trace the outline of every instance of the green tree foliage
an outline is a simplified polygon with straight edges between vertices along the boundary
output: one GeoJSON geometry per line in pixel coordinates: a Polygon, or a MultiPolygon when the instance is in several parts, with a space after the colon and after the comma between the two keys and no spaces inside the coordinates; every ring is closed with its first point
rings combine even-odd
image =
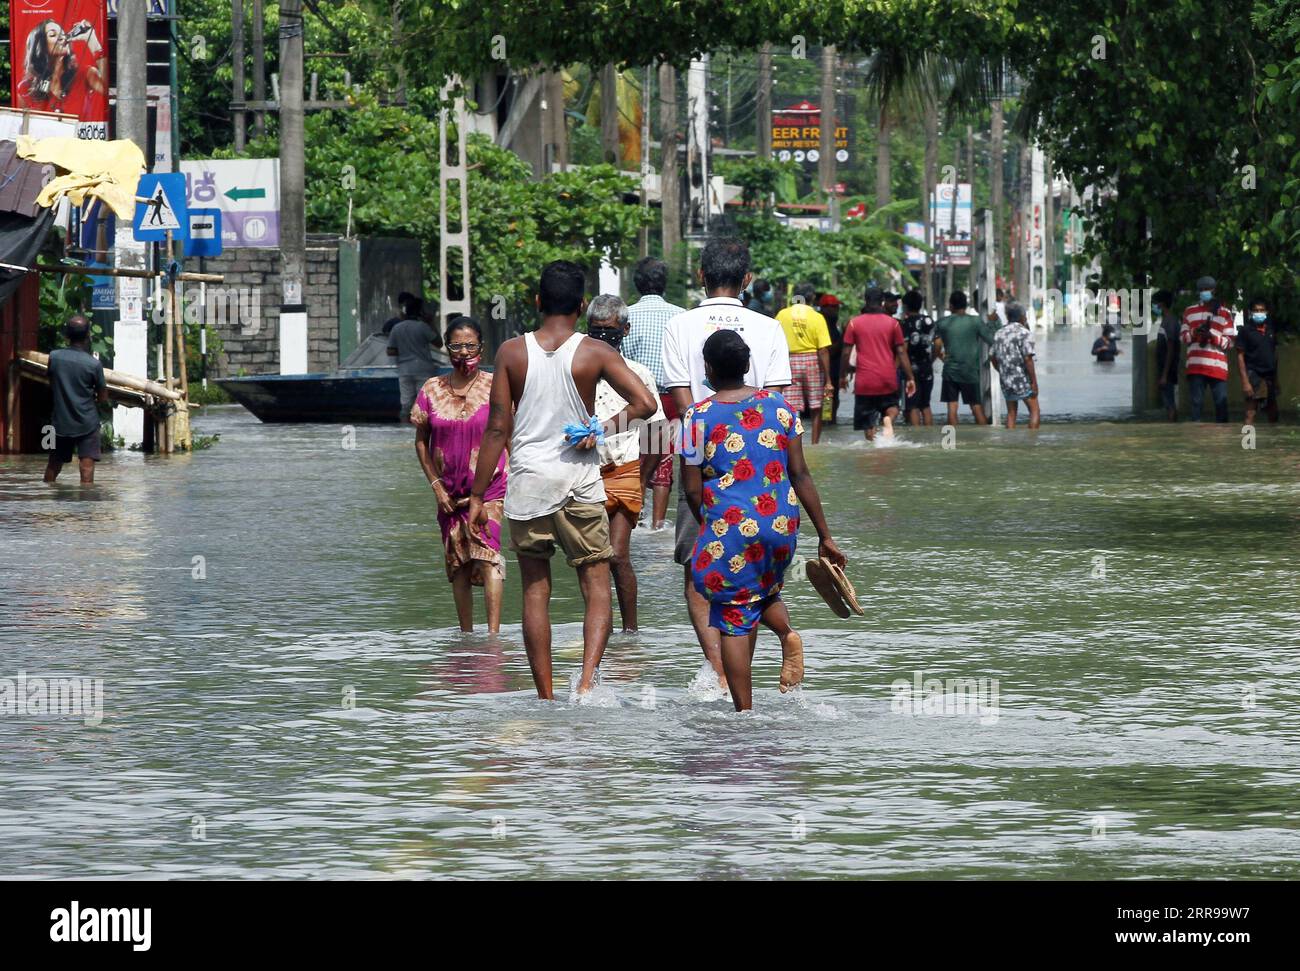
{"type": "Polygon", "coordinates": [[[1034,41],[1016,67],[1029,80],[1019,127],[1036,133],[1062,171],[1078,186],[1093,185],[1107,190],[1086,215],[1093,237],[1088,255],[1101,257],[1104,284],[1190,289],[1196,277],[1207,272],[1220,280],[1220,295],[1267,293],[1297,309],[1293,271],[1297,238],[1291,215],[1297,187],[1288,188],[1287,170],[1300,172],[1294,146],[1298,103],[1291,91],[1300,79],[1300,66],[1294,62],[1298,2],[1222,4],[1213,0],[1178,0],[1136,8],[1125,0],[1063,0],[1044,10],[1033,26],[1034,41]],[[1283,80],[1288,67],[1297,73],[1283,80]]]}

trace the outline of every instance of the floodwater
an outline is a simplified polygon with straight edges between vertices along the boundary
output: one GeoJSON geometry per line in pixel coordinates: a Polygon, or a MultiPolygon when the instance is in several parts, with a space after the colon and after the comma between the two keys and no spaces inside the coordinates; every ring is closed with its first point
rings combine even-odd
{"type": "MultiPolygon", "coordinates": [[[[1254,450],[1243,449],[1240,426],[1077,421],[1012,432],[961,425],[948,449],[938,428],[906,433],[894,448],[867,447],[848,427],[834,427],[808,457],[868,616],[839,621],[799,578],[787,585],[790,612],[807,640],[807,686],[797,698],[776,693],[780,649],[770,634],[759,636],[756,711],[743,716],[689,688],[700,667],[666,533],[634,533],[644,631],[611,640],[597,705],[571,705],[566,683],[579,664],[580,604],[571,572],[559,566],[553,606],[559,702],[536,701],[520,641],[518,567],[510,563],[502,636],[459,635],[437,545],[433,505],[405,429],[359,425],[353,449],[343,428],[263,425],[238,408],[217,408],[195,422],[221,442],[193,456],[107,458],[94,488],[41,485],[39,457],[0,458],[0,678],[68,675],[104,679],[102,723],[67,715],[0,714],[0,875],[31,877],[1143,878],[1300,877],[1297,786],[1300,781],[1300,621],[1293,570],[1300,525],[1300,428],[1261,427],[1254,450]],[[975,679],[976,704],[961,703],[930,679],[975,679]]],[[[1085,356],[1091,334],[1052,339],[1041,379],[1050,415],[1124,408],[1128,374],[1099,375],[1085,356]]]]}

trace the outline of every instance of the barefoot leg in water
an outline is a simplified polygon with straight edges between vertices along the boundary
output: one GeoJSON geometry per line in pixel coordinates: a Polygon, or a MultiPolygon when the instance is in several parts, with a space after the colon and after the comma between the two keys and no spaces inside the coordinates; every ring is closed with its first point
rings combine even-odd
{"type": "Polygon", "coordinates": [[[721,661],[731,693],[734,706],[738,712],[752,709],[752,660],[755,640],[754,631],[750,633],[733,636],[725,634],[721,635],[721,661]]]}
{"type": "Polygon", "coordinates": [[[791,627],[787,610],[782,600],[776,596],[764,610],[761,619],[763,624],[779,636],[783,656],[779,689],[783,694],[801,683],[804,677],[803,644],[801,636],[791,627]]]}

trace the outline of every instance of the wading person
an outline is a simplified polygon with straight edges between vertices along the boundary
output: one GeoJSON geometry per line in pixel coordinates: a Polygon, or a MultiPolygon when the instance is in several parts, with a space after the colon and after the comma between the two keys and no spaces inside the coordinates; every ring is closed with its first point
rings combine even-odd
{"type": "Polygon", "coordinates": [[[54,483],[64,464],[71,462],[74,452],[78,459],[81,485],[93,484],[95,465],[101,456],[101,422],[98,405],[109,400],[103,365],[90,351],[90,321],[82,315],[74,315],[65,322],[64,333],[70,346],[52,351],[49,356],[48,379],[53,401],[53,423],[56,439],[43,476],[45,482],[54,483]]]}
{"type": "Polygon", "coordinates": [[[824,418],[824,423],[835,425],[840,403],[840,382],[842,365],[843,335],[838,323],[841,304],[837,296],[827,292],[819,298],[818,305],[821,313],[826,321],[831,341],[828,351],[831,371],[830,381],[832,400],[829,415],[824,418]]]}
{"type": "MultiPolygon", "coordinates": [[[[663,457],[660,452],[666,433],[662,426],[664,413],[657,400],[651,423],[606,433],[604,442],[598,445],[612,553],[611,568],[624,633],[638,630],[637,605],[637,580],[630,556],[630,538],[642,508],[646,484],[663,457]],[[642,453],[643,440],[648,448],[642,453]]],[[[593,299],[587,309],[588,336],[607,343],[617,351],[625,341],[628,330],[628,307],[618,296],[603,294],[593,299]]],[[[628,403],[605,379],[597,384],[595,400],[595,418],[603,424],[610,422],[626,408],[628,403]]],[[[656,381],[649,370],[628,357],[626,363],[652,396],[656,396],[656,381]]]]}
{"type": "Polygon", "coordinates": [[[784,331],[788,346],[792,382],[785,394],[787,402],[799,415],[812,420],[812,444],[818,444],[821,436],[823,396],[833,393],[829,352],[832,343],[826,318],[812,306],[817,293],[811,283],[802,283],[795,287],[795,302],[777,312],[776,319],[784,331]]]}
{"type": "Polygon", "coordinates": [[[905,377],[904,392],[911,397],[917,389],[899,321],[883,312],[883,292],[870,286],[865,293],[864,312],[850,320],[844,334],[844,354],[851,349],[857,351],[851,366],[846,360],[841,383],[846,388],[851,373],[854,384],[854,429],[863,431],[867,441],[874,441],[877,423],[882,423],[884,438],[893,438],[893,421],[898,416],[900,388],[898,375],[901,370],[905,377]]]}
{"type": "MultiPolygon", "coordinates": [[[[788,344],[782,327],[771,318],[741,305],[739,296],[751,282],[749,248],[740,238],[719,238],[710,241],[701,253],[699,274],[708,296],[700,305],[673,318],[665,332],[664,365],[667,386],[681,415],[696,401],[702,401],[714,391],[707,382],[703,351],[706,340],[721,329],[737,332],[750,351],[746,382],[755,387],[783,390],[791,384],[788,344]]],[[[692,551],[697,535],[697,524],[683,491],[679,490],[675,528],[674,560],[684,568],[684,586],[689,615],[703,653],[725,691],[726,679],[722,664],[720,634],[708,625],[708,601],[697,592],[691,576],[692,551]]]]}
{"type": "Polygon", "coordinates": [[[537,301],[543,321],[535,332],[508,340],[499,348],[490,394],[488,423],[479,452],[469,508],[471,527],[478,533],[490,523],[485,501],[504,449],[510,449],[504,512],[522,576],[524,642],[539,698],[553,699],[550,612],[551,577],[550,560],[558,543],[577,575],[585,605],[583,659],[577,694],[589,692],[608,640],[611,621],[609,527],[596,444],[601,430],[592,417],[597,384],[602,379],[630,403],[609,425],[620,428],[635,420],[648,418],[655,412],[655,399],[612,347],[576,332],[576,320],[585,307],[583,269],[570,261],[553,261],[542,270],[537,301]]]}
{"type": "Polygon", "coordinates": [[[980,342],[991,345],[991,336],[987,324],[978,316],[967,312],[967,294],[959,290],[952,293],[949,300],[949,314],[938,321],[935,333],[935,354],[943,364],[940,402],[947,404],[947,425],[957,425],[960,400],[969,406],[976,425],[989,424],[984,411],[980,391],[980,342]]]}
{"type": "MultiPolygon", "coordinates": [[[[635,265],[632,279],[641,299],[628,308],[629,329],[622,346],[623,356],[641,365],[653,375],[664,414],[669,421],[678,417],[671,393],[665,383],[662,348],[664,332],[669,321],[685,309],[665,300],[663,295],[667,289],[668,267],[662,259],[646,256],[635,265]]],[[[650,481],[652,496],[650,524],[653,529],[664,528],[673,479],[673,458],[665,454],[653,472],[650,481]]]]}
{"type": "Polygon", "coordinates": [[[506,458],[501,456],[482,498],[486,523],[476,534],[469,529],[469,502],[475,471],[473,459],[480,447],[487,424],[492,376],[479,369],[483,347],[481,327],[473,318],[461,316],[450,321],[444,340],[454,369],[448,374],[429,378],[417,394],[409,419],[415,427],[415,445],[420,464],[436,498],[447,575],[452,587],[460,630],[473,631],[473,586],[483,587],[488,632],[499,632],[505,564],[500,544],[506,481],[506,458]]]}
{"type": "Polygon", "coordinates": [[[1094,342],[1091,352],[1097,363],[1112,363],[1121,352],[1118,347],[1117,333],[1113,325],[1108,322],[1102,326],[1101,334],[1094,342]]]}
{"type": "Polygon", "coordinates": [[[1206,276],[1197,280],[1198,302],[1183,311],[1180,335],[1181,342],[1187,345],[1186,371],[1192,420],[1201,421],[1205,393],[1208,387],[1213,400],[1216,422],[1226,423],[1228,419],[1227,390],[1228,369],[1227,352],[1233,345],[1236,332],[1232,311],[1215,298],[1216,281],[1212,277],[1206,276]]]}
{"type": "Polygon", "coordinates": [[[706,340],[703,350],[707,379],[716,392],[684,413],[683,426],[690,437],[683,474],[691,514],[701,527],[692,550],[692,587],[708,603],[708,626],[719,633],[722,662],[736,711],[752,708],[752,661],[759,621],[773,631],[781,641],[783,660],[779,688],[784,692],[803,679],[802,638],[793,630],[780,593],[796,546],[801,504],[816,528],[819,539],[818,555],[843,567],[845,559],[830,536],[818,494],[802,454],[800,421],[781,394],[746,384],[751,350],[736,331],[720,330],[706,340]]]}
{"type": "Polygon", "coordinates": [[[1250,306],[1250,310],[1236,339],[1237,361],[1245,402],[1245,424],[1252,425],[1258,411],[1263,410],[1268,416],[1271,424],[1279,420],[1278,393],[1277,345],[1275,327],[1269,316],[1267,302],[1257,298],[1250,306]]]}
{"type": "Polygon", "coordinates": [[[1029,429],[1037,429],[1040,423],[1040,408],[1038,400],[1038,383],[1035,364],[1035,349],[1032,336],[1026,325],[1026,312],[1020,304],[1012,302],[1005,305],[1004,312],[1007,322],[995,333],[991,353],[991,363],[997,371],[1003,395],[1007,405],[1006,428],[1011,429],[1016,427],[1019,403],[1024,402],[1029,413],[1029,429]]]}
{"type": "Polygon", "coordinates": [[[1177,389],[1180,353],[1180,321],[1173,311],[1173,294],[1168,290],[1161,289],[1154,294],[1152,300],[1152,311],[1153,323],[1158,327],[1156,352],[1158,383],[1161,399],[1168,421],[1177,421],[1177,389]]]}
{"type": "Polygon", "coordinates": [[[432,349],[441,346],[441,341],[434,329],[424,320],[422,314],[423,302],[413,297],[405,306],[404,313],[408,315],[394,325],[388,336],[387,355],[396,359],[401,403],[400,415],[408,422],[416,394],[426,381],[436,373],[437,365],[432,356],[432,349]]]}
{"type": "Polygon", "coordinates": [[[915,391],[905,398],[906,421],[913,425],[933,426],[933,415],[931,405],[934,380],[933,364],[934,352],[935,320],[922,311],[924,299],[920,292],[914,289],[903,296],[902,303],[904,314],[901,324],[901,331],[905,342],[915,384],[915,391]]]}

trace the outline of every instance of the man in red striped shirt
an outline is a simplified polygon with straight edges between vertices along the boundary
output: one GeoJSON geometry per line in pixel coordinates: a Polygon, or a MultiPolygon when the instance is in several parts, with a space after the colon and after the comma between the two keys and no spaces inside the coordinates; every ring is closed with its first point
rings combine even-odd
{"type": "Polygon", "coordinates": [[[1180,333],[1180,341],[1188,346],[1186,365],[1192,420],[1201,421],[1205,390],[1208,386],[1213,398],[1216,422],[1226,423],[1228,419],[1227,396],[1227,382],[1229,375],[1227,352],[1233,346],[1236,330],[1232,311],[1215,298],[1216,280],[1205,275],[1196,282],[1199,302],[1190,306],[1183,312],[1180,333]]]}

